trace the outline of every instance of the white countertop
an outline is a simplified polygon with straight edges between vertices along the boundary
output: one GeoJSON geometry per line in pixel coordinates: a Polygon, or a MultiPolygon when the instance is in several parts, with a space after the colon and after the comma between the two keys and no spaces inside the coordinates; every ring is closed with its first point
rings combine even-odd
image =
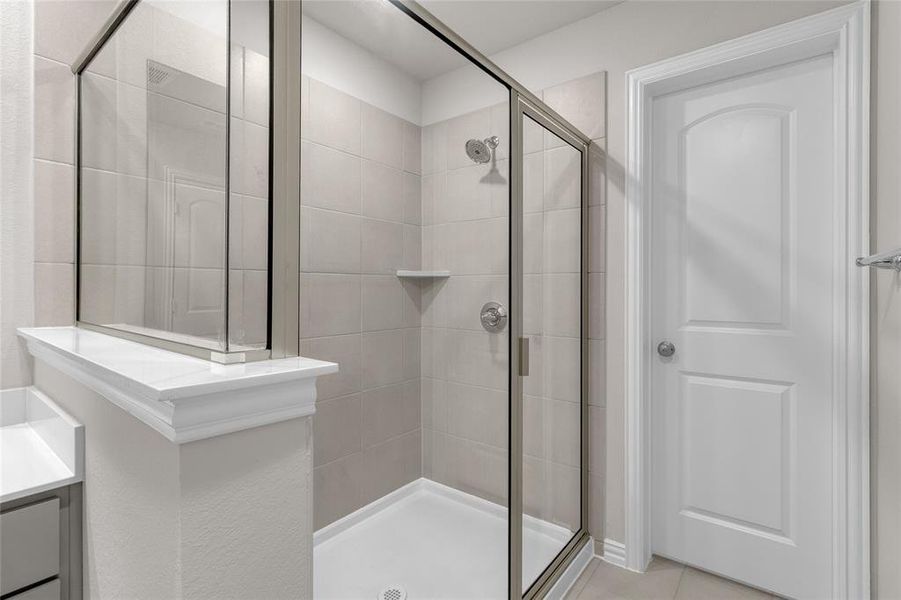
{"type": "Polygon", "coordinates": [[[338,364],[300,357],[224,365],[76,327],[50,327],[46,328],[20,328],[17,333],[26,341],[30,353],[98,392],[178,444],[314,413],[315,408],[315,377],[338,371],[338,364]]]}
{"type": "Polygon", "coordinates": [[[0,473],[0,502],[5,502],[82,481],[83,477],[83,427],[46,397],[34,388],[17,388],[0,391],[0,473]]]}

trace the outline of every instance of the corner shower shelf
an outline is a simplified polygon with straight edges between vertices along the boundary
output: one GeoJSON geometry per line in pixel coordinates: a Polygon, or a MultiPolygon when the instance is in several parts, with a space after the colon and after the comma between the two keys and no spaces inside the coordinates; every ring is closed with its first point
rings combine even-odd
{"type": "Polygon", "coordinates": [[[434,270],[430,271],[418,270],[397,270],[396,273],[397,277],[403,278],[422,279],[429,279],[446,278],[450,276],[450,271],[442,270],[434,270]]]}

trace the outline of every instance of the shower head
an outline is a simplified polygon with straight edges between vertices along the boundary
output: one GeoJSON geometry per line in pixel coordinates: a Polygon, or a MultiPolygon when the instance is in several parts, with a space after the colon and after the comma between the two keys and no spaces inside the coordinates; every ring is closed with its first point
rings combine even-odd
{"type": "Polygon", "coordinates": [[[496,136],[492,136],[483,140],[471,139],[466,142],[465,147],[468,157],[476,163],[481,164],[488,163],[491,159],[492,152],[496,149],[499,143],[499,138],[496,136]]]}

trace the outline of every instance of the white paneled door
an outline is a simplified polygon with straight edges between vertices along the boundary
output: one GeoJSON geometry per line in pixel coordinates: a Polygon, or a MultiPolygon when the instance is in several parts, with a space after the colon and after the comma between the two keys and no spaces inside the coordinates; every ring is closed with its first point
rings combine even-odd
{"type": "Polygon", "coordinates": [[[651,388],[652,454],[652,548],[654,552],[792,598],[830,598],[833,587],[833,472],[834,348],[841,344],[834,318],[832,241],[843,217],[834,213],[835,169],[833,57],[829,54],[743,74],[727,73],[717,81],[653,99],[652,157],[651,340],[654,352],[651,388]]]}

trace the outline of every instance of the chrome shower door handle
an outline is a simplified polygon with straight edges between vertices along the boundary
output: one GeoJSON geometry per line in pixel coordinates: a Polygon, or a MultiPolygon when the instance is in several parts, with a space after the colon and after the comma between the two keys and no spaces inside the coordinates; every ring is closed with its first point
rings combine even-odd
{"type": "Polygon", "coordinates": [[[496,302],[489,302],[484,304],[480,312],[480,320],[483,327],[486,331],[494,333],[500,332],[505,328],[507,321],[507,312],[504,306],[496,302]]]}

